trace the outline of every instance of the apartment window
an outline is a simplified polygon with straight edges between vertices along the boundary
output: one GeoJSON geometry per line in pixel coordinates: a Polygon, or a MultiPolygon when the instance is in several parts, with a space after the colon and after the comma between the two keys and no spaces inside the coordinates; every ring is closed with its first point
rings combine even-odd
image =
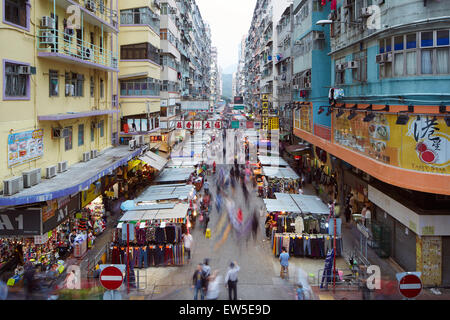
{"type": "Polygon", "coordinates": [[[429,75],[450,74],[450,30],[437,30],[435,31],[426,31],[396,36],[389,38],[380,41],[380,53],[392,52],[393,56],[393,62],[380,65],[380,76],[385,78],[388,77],[396,77],[422,75],[429,75]]]}
{"type": "Polygon", "coordinates": [[[161,9],[160,14],[163,15],[167,15],[169,11],[169,4],[167,3],[162,3],[161,5],[161,9]]]}
{"type": "Polygon", "coordinates": [[[78,127],[78,146],[80,146],[84,145],[84,124],[80,124],[78,127]]]}
{"type": "Polygon", "coordinates": [[[26,0],[4,0],[4,17],[5,21],[9,22],[22,27],[27,28],[27,7],[26,0]]]}
{"type": "Polygon", "coordinates": [[[121,46],[121,60],[147,59],[151,60],[157,64],[160,60],[159,50],[155,47],[149,43],[142,43],[138,44],[128,45],[121,46]]]}
{"type": "Polygon", "coordinates": [[[90,95],[93,99],[95,92],[95,85],[94,78],[92,75],[90,78],[90,95]]]}
{"type": "Polygon", "coordinates": [[[59,96],[59,84],[58,71],[54,70],[49,70],[49,95],[50,97],[55,96],[59,96]]]}
{"type": "Polygon", "coordinates": [[[94,142],[95,140],[95,130],[93,125],[91,125],[90,132],[91,142],[94,142]]]}
{"type": "Polygon", "coordinates": [[[104,137],[104,120],[102,120],[99,122],[100,136],[100,137],[104,137]]]}
{"type": "Polygon", "coordinates": [[[366,51],[361,51],[363,52],[355,53],[353,55],[353,60],[357,62],[358,64],[358,68],[354,69],[353,69],[352,73],[353,81],[356,82],[363,82],[367,81],[367,56],[366,51]]]}
{"type": "Polygon", "coordinates": [[[11,97],[12,98],[23,98],[28,96],[29,90],[29,75],[23,74],[21,72],[21,67],[25,65],[7,62],[4,62],[5,83],[4,88],[4,97],[7,98],[11,97]]]}
{"type": "Polygon", "coordinates": [[[64,128],[65,140],[65,151],[73,150],[72,149],[72,134],[73,134],[72,130],[72,126],[64,128]]]}
{"type": "Polygon", "coordinates": [[[129,80],[125,80],[120,82],[121,94],[123,96],[159,96],[160,92],[160,84],[159,86],[160,81],[156,79],[150,78],[145,78],[143,79],[129,80]]]}
{"type": "MultiPolygon", "coordinates": [[[[158,15],[153,12],[149,7],[143,7],[131,9],[121,10],[120,14],[121,24],[127,25],[149,25],[157,32],[159,32],[159,27],[160,23],[158,15]]],[[[160,5],[163,6],[163,4],[160,5]]]]}
{"type": "Polygon", "coordinates": [[[345,57],[338,59],[335,62],[335,83],[336,85],[340,85],[345,84],[345,67],[340,69],[339,66],[340,65],[344,65],[346,64],[345,57]]]}
{"type": "Polygon", "coordinates": [[[67,73],[65,74],[66,86],[65,95],[67,96],[71,96],[82,97],[84,94],[84,76],[83,74],[71,73],[67,73]]]}
{"type": "Polygon", "coordinates": [[[104,96],[104,83],[103,79],[100,79],[100,98],[102,98],[103,100],[104,96]]]}

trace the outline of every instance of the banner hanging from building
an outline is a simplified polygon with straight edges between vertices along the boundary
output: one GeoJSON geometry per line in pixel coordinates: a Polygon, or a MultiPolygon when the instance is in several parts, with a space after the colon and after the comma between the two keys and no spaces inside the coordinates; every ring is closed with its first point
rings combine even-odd
{"type": "Polygon", "coordinates": [[[359,119],[348,120],[348,113],[337,119],[334,128],[334,142],[364,154],[378,161],[401,168],[424,172],[450,174],[450,129],[446,124],[443,117],[425,116],[411,116],[407,125],[396,125],[397,115],[377,114],[372,122],[364,122],[359,119]]]}
{"type": "Polygon", "coordinates": [[[8,167],[19,165],[43,157],[44,153],[43,138],[43,129],[38,129],[40,130],[35,130],[12,134],[8,135],[8,167]]]}

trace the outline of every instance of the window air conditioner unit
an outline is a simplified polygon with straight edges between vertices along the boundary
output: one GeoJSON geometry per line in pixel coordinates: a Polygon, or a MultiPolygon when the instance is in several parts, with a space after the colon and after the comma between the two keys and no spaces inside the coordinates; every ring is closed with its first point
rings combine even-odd
{"type": "Polygon", "coordinates": [[[24,189],[25,188],[29,188],[40,183],[41,181],[41,170],[39,167],[38,169],[30,170],[22,172],[24,189]]]}
{"type": "Polygon", "coordinates": [[[19,66],[18,69],[18,73],[22,75],[30,75],[31,73],[31,66],[19,66]]]}
{"type": "Polygon", "coordinates": [[[170,13],[172,14],[176,14],[177,12],[177,8],[170,8],[170,13]]]}
{"type": "Polygon", "coordinates": [[[314,40],[325,40],[325,34],[322,32],[317,32],[319,33],[315,33],[314,38],[314,40]]]}
{"type": "Polygon", "coordinates": [[[96,3],[92,0],[87,0],[85,3],[86,8],[92,12],[95,12],[96,10],[96,3]]]}
{"type": "Polygon", "coordinates": [[[337,16],[336,11],[332,11],[328,16],[328,19],[333,21],[337,19],[337,16]]]}
{"type": "Polygon", "coordinates": [[[3,195],[8,196],[14,195],[15,194],[23,190],[23,176],[17,176],[10,179],[6,180],[3,181],[3,195]]]}
{"type": "Polygon", "coordinates": [[[94,149],[95,150],[91,150],[90,153],[90,158],[92,159],[97,158],[98,154],[98,150],[94,149]]]}
{"type": "Polygon", "coordinates": [[[295,45],[301,45],[302,43],[302,41],[300,40],[296,40],[295,43],[295,45]]]}
{"type": "Polygon", "coordinates": [[[131,151],[135,149],[136,147],[136,140],[133,139],[129,141],[129,150],[131,151]]]}
{"type": "Polygon", "coordinates": [[[336,69],[337,71],[341,71],[345,70],[345,64],[338,64],[336,65],[336,69]]]}
{"type": "Polygon", "coordinates": [[[153,5],[159,9],[160,9],[160,0],[153,0],[153,5]]]}
{"type": "Polygon", "coordinates": [[[54,24],[54,19],[48,16],[43,16],[41,20],[41,27],[44,28],[53,29],[55,27],[54,24]]]}
{"type": "Polygon", "coordinates": [[[51,166],[46,168],[46,179],[50,179],[56,176],[57,174],[57,166],[55,165],[56,166],[51,166]]]}
{"type": "Polygon", "coordinates": [[[60,128],[52,128],[52,138],[58,139],[62,138],[63,133],[62,130],[64,129],[60,128]]]}
{"type": "Polygon", "coordinates": [[[347,64],[347,69],[356,69],[360,66],[359,65],[358,61],[349,61],[347,64]]]}
{"type": "Polygon", "coordinates": [[[308,82],[307,83],[306,82],[304,86],[305,88],[306,89],[310,89],[311,88],[311,84],[312,83],[308,82]]]}
{"type": "Polygon", "coordinates": [[[369,17],[371,16],[371,12],[369,8],[370,7],[365,7],[361,9],[361,16],[365,18],[369,17]]]}
{"type": "Polygon", "coordinates": [[[83,156],[82,161],[84,162],[88,162],[90,159],[90,152],[84,152],[82,156],[83,156]]]}
{"type": "Polygon", "coordinates": [[[68,161],[63,161],[65,162],[59,162],[58,165],[58,173],[60,173],[64,172],[68,170],[68,161]]]}
{"type": "Polygon", "coordinates": [[[391,52],[387,52],[389,53],[385,53],[384,56],[384,62],[392,62],[393,58],[393,56],[391,52]]]}
{"type": "Polygon", "coordinates": [[[293,85],[293,89],[295,90],[299,90],[299,88],[300,90],[299,85],[293,85]]]}
{"type": "Polygon", "coordinates": [[[376,62],[377,64],[381,64],[385,62],[384,59],[384,54],[378,54],[376,57],[376,62]]]}
{"type": "Polygon", "coordinates": [[[98,123],[94,122],[91,122],[91,128],[95,129],[98,128],[99,128],[99,127],[98,123]]]}
{"type": "Polygon", "coordinates": [[[92,49],[90,48],[86,48],[85,47],[83,56],[84,60],[92,60],[93,55],[92,53],[92,49]]]}
{"type": "Polygon", "coordinates": [[[45,42],[46,45],[49,45],[55,42],[56,40],[55,34],[47,31],[48,32],[42,32],[41,35],[40,40],[41,38],[41,42],[45,42]]]}

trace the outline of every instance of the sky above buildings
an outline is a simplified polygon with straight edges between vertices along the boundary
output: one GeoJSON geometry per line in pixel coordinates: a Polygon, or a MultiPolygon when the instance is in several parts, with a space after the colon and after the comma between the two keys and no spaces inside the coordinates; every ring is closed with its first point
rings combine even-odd
{"type": "Polygon", "coordinates": [[[224,73],[230,73],[236,70],[230,71],[232,66],[236,66],[238,62],[238,51],[239,45],[244,35],[246,35],[250,27],[254,9],[256,5],[256,0],[195,0],[198,6],[203,19],[211,26],[212,40],[212,46],[218,47],[218,56],[219,64],[222,68],[224,73]]]}

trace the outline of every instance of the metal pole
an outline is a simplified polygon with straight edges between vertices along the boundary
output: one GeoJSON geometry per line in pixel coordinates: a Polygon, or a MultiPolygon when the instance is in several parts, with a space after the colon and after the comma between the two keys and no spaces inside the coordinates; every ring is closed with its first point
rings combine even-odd
{"type": "Polygon", "coordinates": [[[130,291],[130,267],[129,262],[130,264],[129,257],[129,223],[127,223],[127,292],[129,295],[130,291]]]}
{"type": "Polygon", "coordinates": [[[332,211],[334,223],[334,241],[333,246],[334,250],[333,265],[333,292],[335,292],[336,280],[336,235],[337,229],[336,222],[335,209],[335,205],[333,201],[331,209],[332,211]]]}

